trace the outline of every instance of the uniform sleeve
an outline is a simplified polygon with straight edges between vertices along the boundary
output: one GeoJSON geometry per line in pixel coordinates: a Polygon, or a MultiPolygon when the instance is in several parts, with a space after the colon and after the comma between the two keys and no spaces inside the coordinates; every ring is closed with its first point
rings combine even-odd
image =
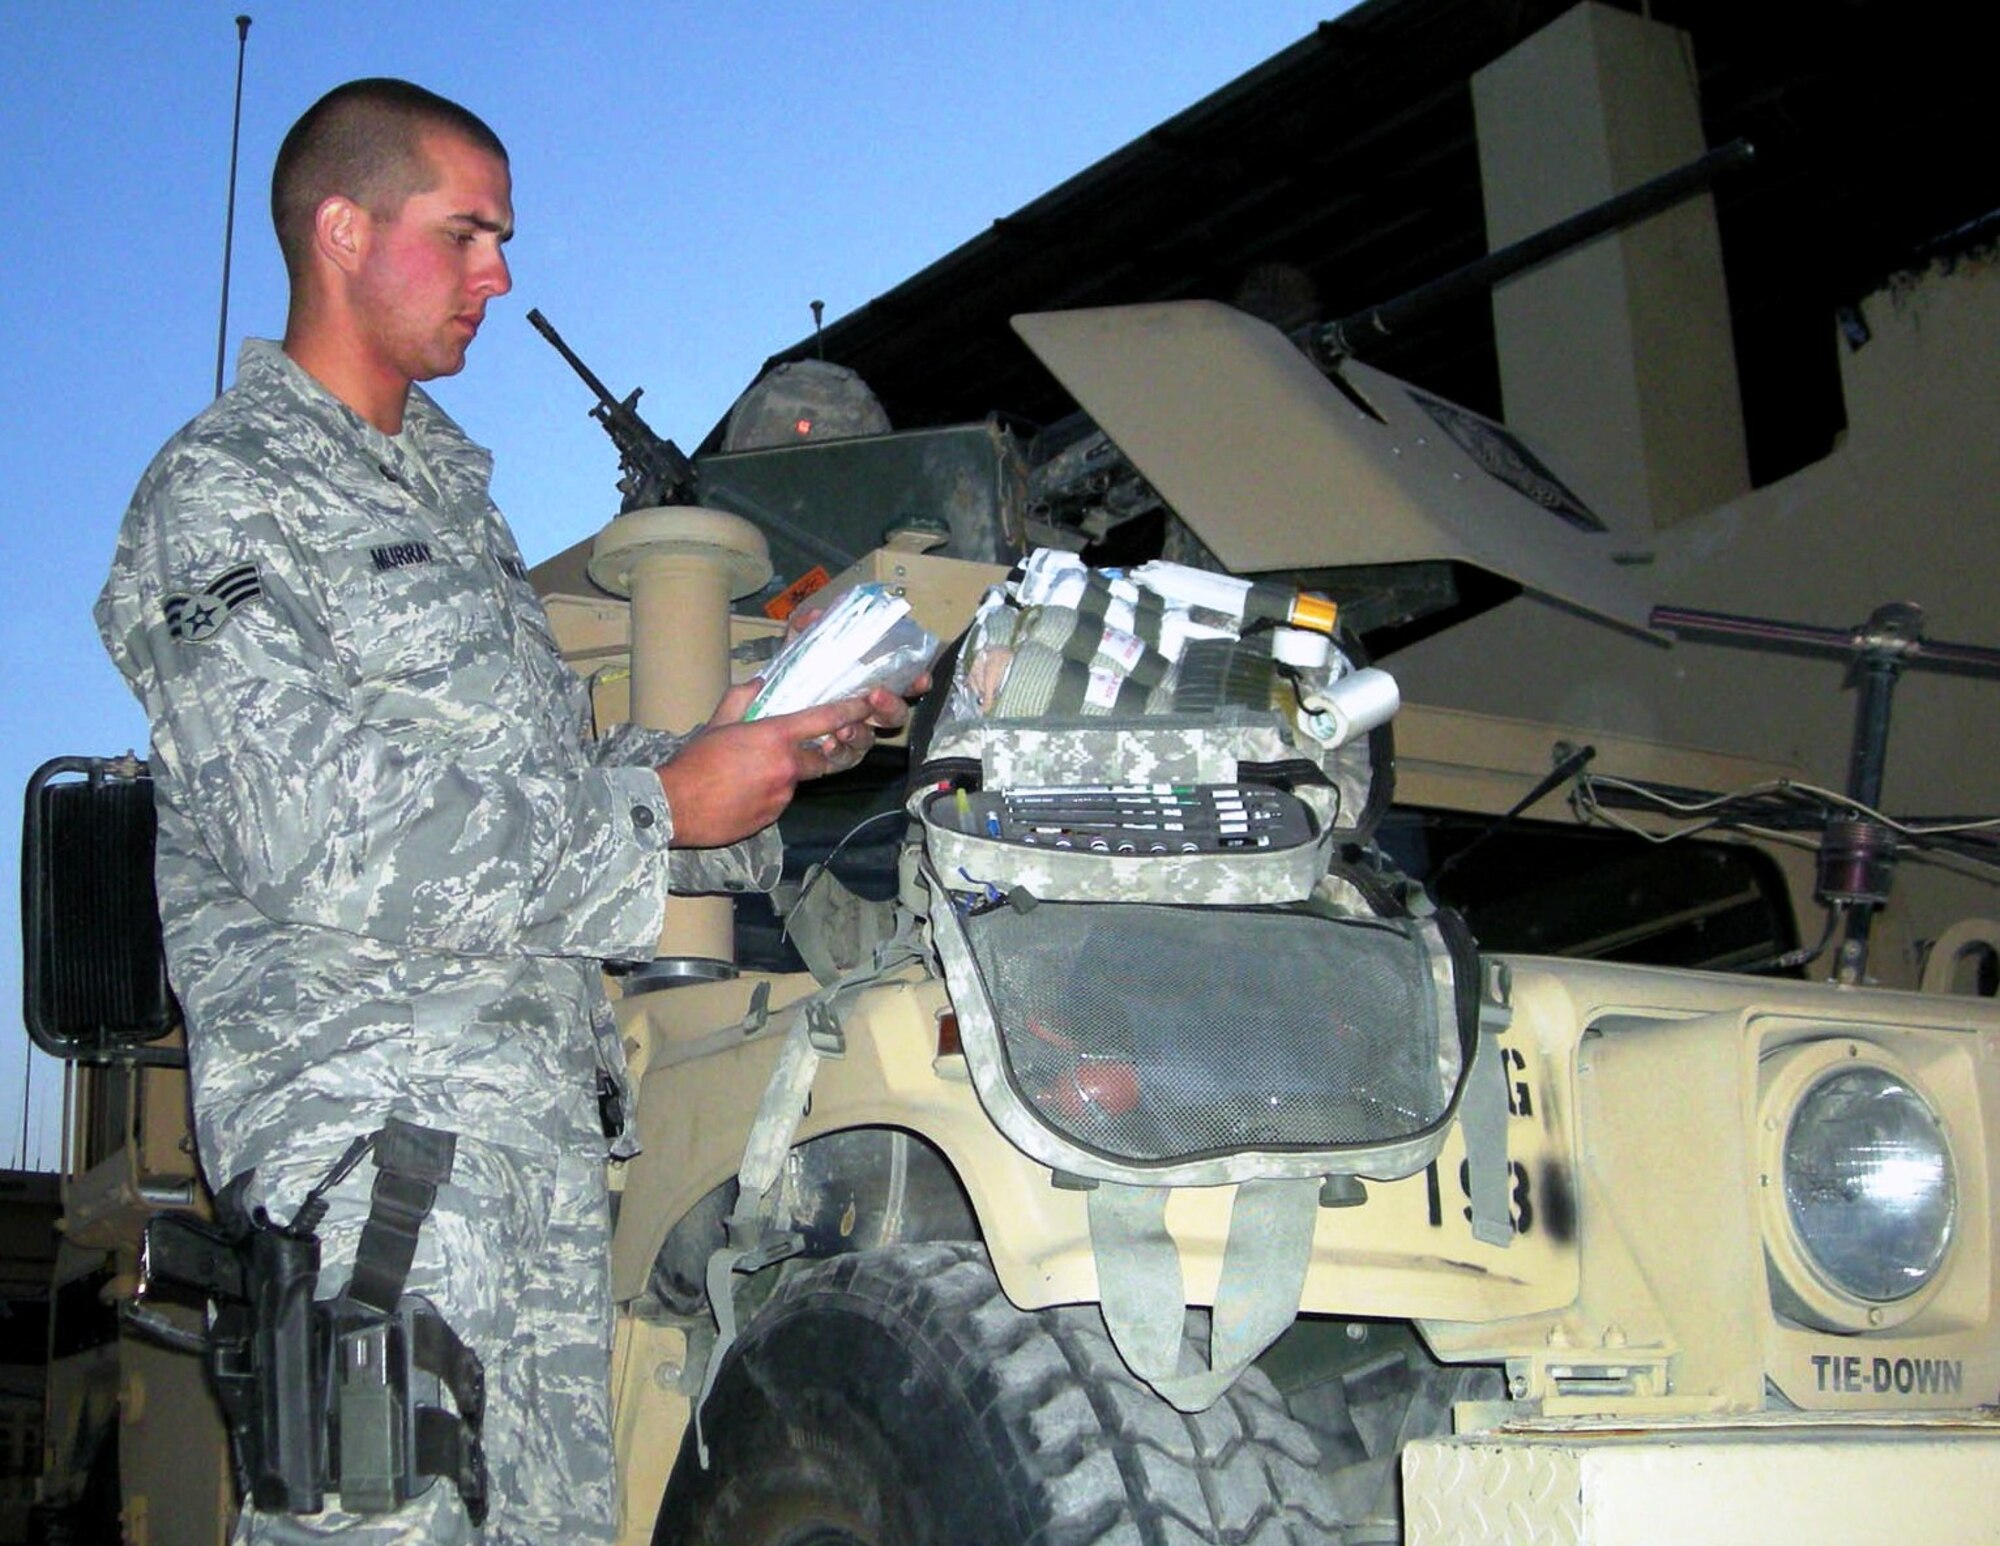
{"type": "Polygon", "coordinates": [[[671,759],[690,737],[690,733],[652,729],[629,722],[614,724],[596,740],[592,748],[592,760],[602,766],[637,766],[656,767],[671,759]]]}
{"type": "MultiPolygon", "coordinates": [[[[775,824],[741,842],[717,848],[676,848],[670,852],[671,889],[685,895],[744,891],[770,892],[781,878],[783,846],[775,824]]],[[[603,766],[642,766],[651,769],[669,760],[688,738],[685,734],[644,728],[627,722],[613,727],[594,744],[593,759],[603,766]]]]}
{"type": "MultiPolygon", "coordinates": [[[[105,643],[152,718],[155,754],[214,860],[246,899],[273,920],[331,928],[411,947],[469,954],[533,953],[618,959],[649,956],[661,927],[670,875],[671,815],[651,768],[573,763],[558,772],[522,772],[505,757],[482,758],[476,721],[482,705],[450,703],[428,718],[390,712],[340,666],[312,576],[316,556],[295,550],[273,512],[288,493],[222,453],[193,451],[163,461],[136,496],[96,618],[105,643]]],[[[478,639],[448,637],[439,649],[477,652],[478,639]]]]}

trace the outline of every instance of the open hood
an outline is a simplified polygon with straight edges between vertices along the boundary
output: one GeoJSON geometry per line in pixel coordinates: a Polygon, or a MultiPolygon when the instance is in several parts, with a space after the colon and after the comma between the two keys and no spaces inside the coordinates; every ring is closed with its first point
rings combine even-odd
{"type": "Polygon", "coordinates": [[[1329,379],[1277,328],[1216,302],[1183,301],[1016,316],[1014,330],[1180,517],[1232,572],[1245,574],[1434,561],[1466,562],[1546,597],[1644,632],[1650,602],[1616,557],[1649,547],[1651,536],[1588,506],[1516,433],[1351,359],[1329,379]]]}

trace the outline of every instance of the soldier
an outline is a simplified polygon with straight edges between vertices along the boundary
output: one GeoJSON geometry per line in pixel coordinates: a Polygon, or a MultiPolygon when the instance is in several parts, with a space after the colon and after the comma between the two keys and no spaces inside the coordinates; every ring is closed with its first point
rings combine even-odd
{"type": "MultiPolygon", "coordinates": [[[[393,1118],[457,1136],[452,1171],[420,1226],[403,1288],[425,1296],[484,1364],[491,1518],[476,1532],[452,1477],[387,1512],[245,1513],[239,1541],[610,1541],[614,1527],[608,1404],[607,1208],[603,1162],[624,1064],[599,983],[599,961],[649,957],[670,891],[768,888],[781,858],[772,824],[799,781],[852,765],[906,706],[884,693],[744,725],[740,688],[689,738],[625,728],[593,741],[587,692],[560,661],[514,540],[488,496],[489,459],[414,383],[459,371],[489,302],[510,288],[511,181],[504,147],[467,110],[403,81],[361,80],[335,89],[304,114],[280,148],[271,201],[292,290],[284,342],[247,342],[235,386],[167,443],[137,488],[95,616],[107,648],[149,713],[159,822],[157,875],[171,975],[186,1016],[199,1154],[213,1187],[249,1173],[244,1199],[284,1224],[357,1139],[393,1118]]],[[[326,1194],[320,1297],[343,1287],[370,1216],[371,1167],[361,1165],[326,1194]]]]}

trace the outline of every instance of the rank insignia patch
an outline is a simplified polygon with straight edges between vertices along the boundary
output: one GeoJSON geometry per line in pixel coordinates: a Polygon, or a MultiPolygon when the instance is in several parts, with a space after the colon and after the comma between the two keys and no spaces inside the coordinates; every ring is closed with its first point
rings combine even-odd
{"type": "Polygon", "coordinates": [[[163,613],[170,637],[179,642],[200,642],[215,636],[236,610],[262,596],[263,588],[259,572],[255,564],[243,563],[226,570],[196,594],[176,593],[163,598],[163,613]]]}

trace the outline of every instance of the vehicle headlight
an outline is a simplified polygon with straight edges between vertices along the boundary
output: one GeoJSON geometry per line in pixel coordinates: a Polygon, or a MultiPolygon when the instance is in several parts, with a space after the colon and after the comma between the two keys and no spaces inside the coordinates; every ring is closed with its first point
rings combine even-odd
{"type": "Polygon", "coordinates": [[[1938,1272],[1950,1241],[1956,1208],[1956,1188],[1948,1143],[1940,1120],[1910,1085],[1885,1067],[1863,1064],[1829,1071],[1812,1084],[1793,1110],[1782,1147],[1783,1200],[1800,1246],[1813,1264],[1837,1289],[1877,1305],[1900,1301],[1924,1288],[1938,1272]]]}
{"type": "Polygon", "coordinates": [[[1757,1118],[1760,1210],[1773,1309],[1799,1324],[1836,1332],[1876,1332],[1899,1326],[1922,1314],[1950,1280],[1956,1235],[1962,1234],[1952,1112],[1930,1096],[1917,1066],[1871,1035],[1821,1033],[1768,1045],[1760,1066],[1757,1118]]]}

